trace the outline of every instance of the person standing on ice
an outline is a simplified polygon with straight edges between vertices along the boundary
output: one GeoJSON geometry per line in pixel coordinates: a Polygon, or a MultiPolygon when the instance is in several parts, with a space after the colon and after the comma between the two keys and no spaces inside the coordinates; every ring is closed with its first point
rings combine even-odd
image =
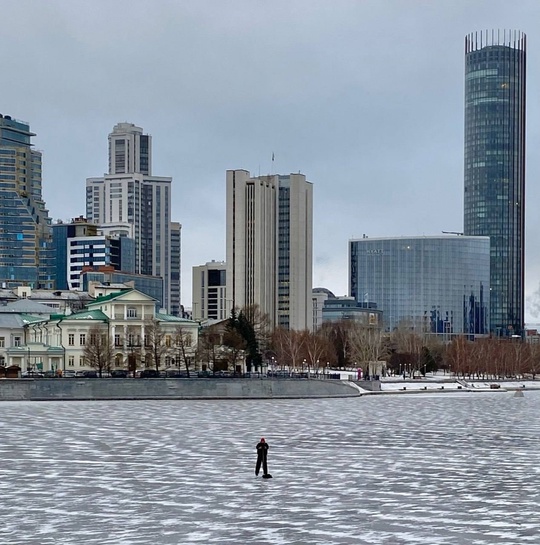
{"type": "Polygon", "coordinates": [[[255,475],[258,476],[262,464],[263,472],[263,477],[268,475],[267,462],[267,455],[269,447],[264,438],[261,438],[260,442],[256,445],[257,455],[257,460],[256,464],[255,475]]]}

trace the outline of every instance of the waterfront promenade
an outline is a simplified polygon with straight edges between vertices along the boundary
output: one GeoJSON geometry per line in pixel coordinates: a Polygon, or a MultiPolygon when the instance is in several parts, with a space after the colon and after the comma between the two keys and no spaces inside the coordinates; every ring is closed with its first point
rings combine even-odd
{"type": "Polygon", "coordinates": [[[95,400],[180,399],[282,399],[356,397],[368,395],[441,393],[448,394],[462,392],[501,392],[518,389],[529,390],[540,389],[540,380],[480,381],[466,381],[447,376],[424,379],[405,380],[398,378],[384,378],[379,381],[361,381],[332,379],[242,378],[199,378],[179,379],[157,378],[153,379],[85,378],[59,379],[0,379],[0,401],[95,400]]]}

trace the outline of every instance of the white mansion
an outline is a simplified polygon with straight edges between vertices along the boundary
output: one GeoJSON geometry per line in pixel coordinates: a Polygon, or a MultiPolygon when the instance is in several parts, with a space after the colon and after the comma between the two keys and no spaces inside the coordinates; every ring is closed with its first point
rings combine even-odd
{"type": "Polygon", "coordinates": [[[155,366],[152,354],[159,350],[159,366],[163,369],[170,367],[183,368],[186,360],[193,361],[198,340],[199,323],[193,321],[157,312],[154,299],[135,289],[128,289],[101,296],[87,303],[84,310],[68,314],[46,314],[39,315],[22,312],[0,312],[0,366],[17,366],[23,371],[81,371],[91,369],[85,362],[85,347],[97,332],[107,336],[109,345],[113,347],[112,369],[128,369],[128,362],[137,368],[155,366]]]}

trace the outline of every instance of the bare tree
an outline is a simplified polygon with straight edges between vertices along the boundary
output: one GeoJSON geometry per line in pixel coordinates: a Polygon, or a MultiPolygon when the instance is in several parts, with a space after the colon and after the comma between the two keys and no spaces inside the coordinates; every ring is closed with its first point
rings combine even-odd
{"type": "Polygon", "coordinates": [[[311,368],[315,369],[315,370],[318,375],[320,368],[320,362],[326,361],[331,348],[329,341],[326,335],[320,331],[314,332],[306,331],[302,332],[304,352],[306,355],[306,359],[308,366],[308,374],[311,368]]]}
{"type": "Polygon", "coordinates": [[[351,361],[350,356],[349,331],[351,325],[351,321],[341,320],[342,321],[334,322],[324,323],[320,330],[322,334],[326,336],[330,344],[332,356],[328,360],[335,364],[340,368],[349,366],[351,361]]]}
{"type": "Polygon", "coordinates": [[[178,363],[178,367],[180,367],[180,363],[183,362],[186,370],[187,376],[190,377],[190,368],[191,356],[187,353],[191,353],[192,343],[193,342],[191,333],[181,326],[178,326],[175,331],[174,341],[176,357],[178,363]]]}
{"type": "Polygon", "coordinates": [[[281,365],[285,363],[287,364],[289,368],[294,370],[298,368],[299,363],[303,362],[305,337],[304,333],[294,330],[287,330],[283,328],[277,328],[272,335],[272,345],[281,365]]]}
{"type": "Polygon", "coordinates": [[[227,328],[223,335],[223,344],[226,348],[228,361],[232,371],[236,372],[237,363],[247,348],[247,342],[237,330],[231,328],[227,328]]]}
{"type": "Polygon", "coordinates": [[[383,364],[376,363],[385,361],[389,354],[388,345],[380,329],[366,326],[358,323],[353,323],[349,330],[349,342],[351,358],[358,362],[361,362],[367,375],[372,375],[378,373],[377,368],[383,364]]]}
{"type": "Polygon", "coordinates": [[[100,379],[104,372],[110,372],[114,354],[114,348],[108,333],[108,329],[97,325],[90,328],[88,339],[85,344],[83,353],[85,364],[92,368],[97,370],[100,379]]]}
{"type": "Polygon", "coordinates": [[[137,366],[138,360],[140,363],[141,345],[141,331],[140,326],[136,326],[130,325],[127,329],[127,349],[128,353],[127,362],[128,371],[135,377],[136,376],[137,366]]]}
{"type": "Polygon", "coordinates": [[[196,355],[197,360],[204,363],[209,369],[213,371],[216,369],[220,354],[221,340],[221,335],[210,328],[206,328],[200,333],[197,344],[196,355]]]}
{"type": "Polygon", "coordinates": [[[415,371],[420,370],[421,362],[422,349],[424,345],[423,337],[414,331],[414,329],[407,324],[405,322],[392,332],[392,344],[399,353],[410,355],[409,374],[410,376],[414,376],[415,371]]]}
{"type": "Polygon", "coordinates": [[[539,372],[540,373],[540,344],[530,344],[530,350],[531,356],[529,360],[527,372],[531,374],[533,381],[539,372]]]}
{"type": "Polygon", "coordinates": [[[166,342],[166,334],[158,320],[154,319],[150,319],[145,322],[144,336],[145,335],[144,343],[145,347],[145,355],[147,365],[149,359],[152,364],[158,372],[162,361],[170,349],[166,342]]]}

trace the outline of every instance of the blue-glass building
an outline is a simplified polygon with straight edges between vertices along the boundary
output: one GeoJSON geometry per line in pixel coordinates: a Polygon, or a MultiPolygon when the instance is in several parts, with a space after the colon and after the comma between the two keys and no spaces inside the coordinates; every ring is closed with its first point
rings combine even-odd
{"type": "Polygon", "coordinates": [[[155,276],[125,273],[121,271],[98,270],[84,272],[81,274],[82,286],[83,291],[89,291],[89,282],[97,282],[104,285],[119,284],[131,285],[139,291],[155,299],[156,301],[156,309],[158,311],[164,307],[164,283],[163,278],[155,276]]]}
{"type": "Polygon", "coordinates": [[[0,114],[0,284],[10,288],[25,285],[35,288],[51,289],[55,288],[54,275],[54,258],[51,235],[51,221],[42,196],[42,154],[32,148],[31,137],[36,135],[29,130],[29,124],[0,114]]]}
{"type": "Polygon", "coordinates": [[[464,235],[489,235],[491,243],[490,317],[491,331],[498,336],[522,335],[524,326],[524,247],[525,195],[525,92],[526,70],[526,36],[518,31],[488,31],[467,35],[465,43],[465,127],[464,202],[464,235]]]}
{"type": "Polygon", "coordinates": [[[382,313],[385,332],[401,327],[412,329],[420,333],[444,334],[448,336],[460,334],[475,335],[489,333],[489,303],[490,245],[488,237],[442,236],[421,237],[384,238],[366,238],[349,241],[349,294],[359,302],[374,302],[382,313]]]}
{"type": "Polygon", "coordinates": [[[53,232],[53,243],[55,254],[57,289],[67,289],[82,290],[81,273],[85,270],[97,269],[103,267],[120,271],[131,274],[135,274],[135,241],[127,236],[113,236],[98,234],[98,227],[82,217],[74,219],[71,223],[57,223],[52,226],[53,232]]]}

